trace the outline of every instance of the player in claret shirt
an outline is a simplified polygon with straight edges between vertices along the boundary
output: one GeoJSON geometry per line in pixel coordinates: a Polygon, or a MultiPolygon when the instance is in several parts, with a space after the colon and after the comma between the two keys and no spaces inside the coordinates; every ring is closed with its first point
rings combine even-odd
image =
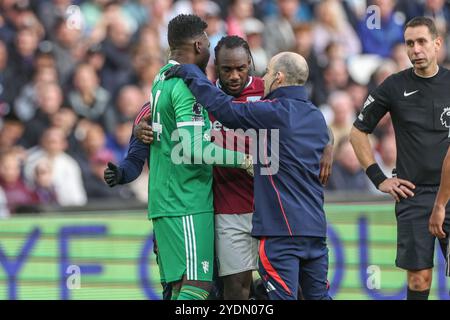
{"type": "MultiPolygon", "coordinates": [[[[214,166],[213,171],[214,176],[213,183],[214,206],[215,216],[215,242],[219,276],[224,281],[224,299],[248,299],[252,280],[252,271],[257,270],[258,240],[251,236],[253,208],[253,179],[244,170],[214,166]]],[[[259,100],[264,94],[264,84],[262,79],[250,75],[252,64],[252,57],[247,42],[238,36],[228,36],[221,39],[215,49],[215,64],[218,77],[215,85],[226,93],[235,97],[235,101],[245,102],[259,100]]],[[[249,145],[248,140],[241,144],[243,137],[233,134],[231,130],[225,127],[210,114],[212,136],[215,143],[228,149],[234,150],[238,145],[245,145],[245,152],[249,152],[249,145]],[[233,142],[228,145],[223,144],[227,139],[233,142]]],[[[151,143],[152,128],[147,123],[150,108],[146,105],[137,119],[134,136],[146,143],[151,143]]],[[[332,157],[332,145],[328,145],[326,154],[323,158],[321,169],[321,181],[325,184],[329,176],[332,157]]],[[[143,143],[135,141],[136,146],[143,143]]]]}

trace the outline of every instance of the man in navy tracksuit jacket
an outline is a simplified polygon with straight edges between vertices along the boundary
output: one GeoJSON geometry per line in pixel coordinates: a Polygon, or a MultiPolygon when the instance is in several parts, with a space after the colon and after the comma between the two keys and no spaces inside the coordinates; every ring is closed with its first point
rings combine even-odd
{"type": "Polygon", "coordinates": [[[225,126],[231,129],[268,129],[262,143],[264,150],[258,152],[264,156],[254,163],[254,196],[255,206],[252,235],[260,238],[259,259],[259,271],[268,293],[270,299],[297,299],[298,285],[300,284],[304,299],[329,299],[327,278],[328,266],[328,249],[326,243],[326,220],[323,208],[324,201],[323,188],[319,180],[320,160],[324,149],[329,140],[328,130],[323,115],[307,98],[307,92],[303,86],[308,78],[308,67],[303,57],[295,53],[285,52],[272,57],[265,76],[265,99],[255,102],[233,103],[233,97],[227,95],[213,85],[196,65],[184,65],[176,66],[167,73],[167,77],[182,77],[199,103],[225,126]],[[271,150],[274,143],[279,145],[279,153],[271,150]],[[264,164],[269,156],[272,162],[268,165],[264,164]],[[278,129],[277,135],[270,129],[278,129]],[[278,166],[272,166],[278,160],[278,166]]]}

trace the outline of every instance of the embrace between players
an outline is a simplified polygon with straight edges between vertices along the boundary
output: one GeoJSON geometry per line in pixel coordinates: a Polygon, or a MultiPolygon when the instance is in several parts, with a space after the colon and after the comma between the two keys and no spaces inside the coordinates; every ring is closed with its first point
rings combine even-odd
{"type": "Polygon", "coordinates": [[[136,120],[128,156],[118,167],[112,164],[105,170],[105,179],[110,186],[131,182],[140,174],[146,159],[150,158],[149,197],[149,217],[153,222],[155,235],[158,245],[158,260],[162,283],[170,283],[173,299],[206,299],[211,289],[214,261],[214,242],[219,277],[223,280],[225,299],[248,299],[252,282],[252,271],[258,269],[269,299],[298,299],[299,289],[304,299],[329,299],[327,278],[328,266],[328,250],[326,244],[326,221],[323,209],[323,187],[331,171],[332,151],[328,129],[319,110],[309,102],[303,86],[308,77],[308,67],[303,58],[295,53],[281,53],[271,59],[264,80],[249,76],[252,60],[248,44],[241,38],[234,36],[224,37],[215,48],[215,66],[219,78],[214,86],[207,80],[204,73],[209,57],[209,41],[205,33],[206,23],[194,15],[179,15],[170,22],[168,37],[171,53],[169,63],[161,69],[153,85],[151,104],[143,107],[136,120]],[[211,165],[213,159],[199,159],[190,151],[184,150],[183,156],[199,161],[199,165],[173,164],[170,155],[175,142],[170,139],[174,131],[183,129],[192,143],[191,147],[204,149],[212,146],[209,140],[210,120],[224,136],[226,127],[234,129],[279,129],[279,137],[264,136],[268,154],[274,141],[279,145],[279,168],[277,174],[260,174],[267,165],[256,162],[253,166],[241,151],[248,153],[248,144],[245,150],[226,150],[213,146],[214,151],[234,159],[232,163],[211,165]],[[243,169],[254,168],[254,179],[243,169]],[[147,124],[151,118],[153,126],[147,124]]]}

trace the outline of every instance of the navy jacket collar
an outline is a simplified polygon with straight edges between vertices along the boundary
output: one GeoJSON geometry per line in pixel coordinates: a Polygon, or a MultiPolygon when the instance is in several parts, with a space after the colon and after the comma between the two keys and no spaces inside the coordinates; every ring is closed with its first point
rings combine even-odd
{"type": "Polygon", "coordinates": [[[284,87],[280,87],[269,93],[264,99],[265,99],[288,98],[298,100],[308,100],[308,94],[304,86],[286,86],[284,87]]]}

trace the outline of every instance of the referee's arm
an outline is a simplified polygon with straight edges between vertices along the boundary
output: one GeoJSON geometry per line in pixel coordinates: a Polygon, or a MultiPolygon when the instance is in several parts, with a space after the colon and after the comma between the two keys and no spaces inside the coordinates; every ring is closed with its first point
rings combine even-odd
{"type": "Polygon", "coordinates": [[[416,187],[409,181],[397,178],[387,178],[382,171],[376,162],[368,137],[368,133],[362,131],[355,126],[353,126],[350,135],[350,141],[361,166],[362,166],[369,178],[376,187],[376,188],[385,193],[389,194],[398,202],[400,201],[400,197],[405,198],[414,196],[414,193],[410,190],[416,187]]]}
{"type": "Polygon", "coordinates": [[[444,160],[442,169],[441,178],[441,182],[437,196],[434,205],[433,209],[432,214],[429,221],[429,231],[435,236],[445,239],[446,235],[442,228],[445,218],[446,206],[450,198],[450,146],[444,160]]]}
{"type": "Polygon", "coordinates": [[[366,171],[368,167],[376,163],[375,159],[370,142],[368,137],[368,133],[364,132],[353,126],[350,133],[350,141],[361,166],[363,167],[364,171],[366,171]]]}

